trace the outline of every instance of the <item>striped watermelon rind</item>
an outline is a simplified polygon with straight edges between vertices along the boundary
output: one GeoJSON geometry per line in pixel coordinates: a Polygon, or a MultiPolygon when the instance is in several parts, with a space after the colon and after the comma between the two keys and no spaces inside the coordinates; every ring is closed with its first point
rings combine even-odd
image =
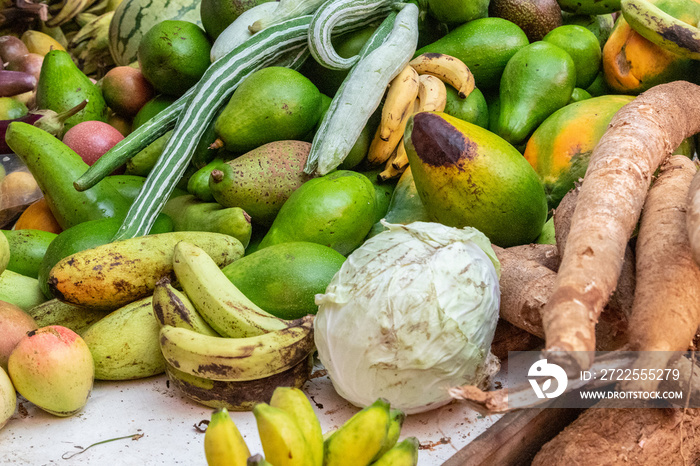
{"type": "Polygon", "coordinates": [[[115,12],[110,24],[109,33],[109,49],[115,64],[122,66],[129,65],[137,60],[137,50],[142,37],[156,24],[165,20],[180,20],[192,22],[202,27],[200,12],[200,0],[123,0],[115,12]]]}

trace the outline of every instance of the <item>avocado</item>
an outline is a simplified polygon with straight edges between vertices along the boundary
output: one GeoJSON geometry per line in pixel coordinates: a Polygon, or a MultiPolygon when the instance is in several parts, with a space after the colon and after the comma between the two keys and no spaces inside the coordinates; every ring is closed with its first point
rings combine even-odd
{"type": "Polygon", "coordinates": [[[530,42],[541,40],[549,31],[563,24],[562,12],[560,7],[556,0],[491,0],[489,7],[489,16],[502,18],[511,21],[519,26],[526,34],[530,42]]]}

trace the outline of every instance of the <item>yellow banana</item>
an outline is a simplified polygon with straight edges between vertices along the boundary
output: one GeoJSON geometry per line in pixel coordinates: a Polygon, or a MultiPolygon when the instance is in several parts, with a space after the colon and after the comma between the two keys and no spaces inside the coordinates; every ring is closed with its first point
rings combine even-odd
{"type": "Polygon", "coordinates": [[[391,156],[403,135],[407,122],[414,109],[414,103],[418,95],[419,85],[418,75],[412,67],[407,66],[391,83],[387,93],[379,125],[369,148],[367,158],[370,163],[377,164],[386,162],[391,156]]]}
{"type": "Polygon", "coordinates": [[[86,9],[93,4],[95,0],[66,0],[58,13],[50,18],[45,22],[46,26],[51,27],[60,26],[66,23],[72,19],[78,14],[86,9]]]}
{"type": "MultiPolygon", "coordinates": [[[[667,13],[652,2],[647,0],[622,0],[621,5],[621,11],[624,18],[635,31],[651,42],[663,48],[686,58],[700,60],[700,28],[695,27],[699,18],[691,14],[688,18],[696,24],[690,24],[667,13]]],[[[688,11],[700,9],[696,2],[689,0],[686,7],[688,11]]]]}
{"type": "Polygon", "coordinates": [[[215,337],[198,333],[188,329],[165,326],[160,329],[160,345],[162,353],[168,363],[182,371],[196,376],[213,380],[245,381],[268,377],[291,368],[304,359],[314,350],[312,317],[308,316],[298,320],[296,325],[280,330],[252,337],[238,338],[215,337]]]}
{"type": "Polygon", "coordinates": [[[387,401],[380,398],[371,405],[358,412],[347,421],[325,441],[325,466],[368,466],[381,450],[386,441],[390,423],[390,407],[387,401]]]}
{"type": "Polygon", "coordinates": [[[414,437],[409,437],[396,445],[381,456],[376,462],[372,463],[375,466],[416,466],[418,461],[419,441],[414,437]]]}
{"type": "Polygon", "coordinates": [[[192,375],[179,370],[166,362],[165,367],[166,373],[171,384],[189,398],[200,404],[215,408],[225,407],[230,411],[251,411],[257,403],[268,401],[276,387],[281,386],[300,388],[308,381],[313,367],[313,354],[310,355],[289,369],[271,376],[247,381],[225,381],[213,380],[192,375]]]}
{"type": "Polygon", "coordinates": [[[446,105],[447,93],[445,85],[439,78],[429,74],[419,75],[419,92],[418,94],[419,104],[417,112],[424,111],[435,111],[442,112],[445,108],[446,105]]]}
{"type": "Polygon", "coordinates": [[[198,313],[189,299],[185,294],[177,290],[171,285],[169,277],[163,277],[156,285],[153,295],[152,301],[155,316],[161,326],[168,325],[175,327],[186,328],[199,333],[212,336],[221,336],[215,331],[214,331],[198,313]]]}
{"type": "Polygon", "coordinates": [[[403,171],[409,163],[408,158],[403,139],[402,138],[397,147],[396,157],[392,160],[391,164],[395,170],[399,170],[402,174],[403,171]]]}
{"type": "Polygon", "coordinates": [[[437,53],[427,53],[419,56],[408,63],[420,74],[427,74],[435,76],[444,82],[451,85],[458,91],[460,98],[465,98],[475,89],[475,81],[473,75],[465,63],[458,59],[449,55],[437,53]]]}
{"type": "Polygon", "coordinates": [[[203,249],[186,242],[180,242],[174,247],[173,262],[174,272],[181,286],[200,314],[216,332],[223,336],[233,338],[249,337],[287,328],[291,323],[271,315],[250,301],[225,275],[214,260],[203,249]]]}
{"type": "Polygon", "coordinates": [[[381,449],[376,456],[374,460],[378,459],[395,446],[399,438],[402,427],[406,417],[405,413],[403,411],[396,409],[390,409],[390,420],[387,435],[381,449]]]}
{"type": "Polygon", "coordinates": [[[389,159],[386,162],[384,170],[380,172],[378,176],[381,181],[385,181],[396,177],[400,175],[401,171],[394,167],[394,162],[396,161],[398,152],[398,145],[397,145],[389,159]]]}
{"type": "Polygon", "coordinates": [[[253,410],[263,450],[267,461],[276,466],[313,466],[314,464],[308,445],[297,423],[291,415],[284,410],[270,406],[266,403],[258,403],[253,410]]]}
{"type": "Polygon", "coordinates": [[[205,455],[208,466],[246,466],[250,452],[242,435],[230,416],[226,408],[221,408],[214,411],[205,433],[204,442],[205,455]]]}
{"type": "Polygon", "coordinates": [[[390,83],[382,110],[381,118],[379,127],[380,133],[380,137],[387,142],[393,132],[400,131],[401,124],[404,119],[406,114],[411,112],[413,103],[419,92],[419,74],[410,66],[406,66],[390,83]]]}
{"type": "Polygon", "coordinates": [[[273,407],[281,409],[291,415],[297,423],[309,447],[309,451],[313,461],[312,464],[316,466],[323,466],[323,434],[320,423],[308,398],[300,389],[292,387],[278,387],[274,391],[269,403],[273,407]]]}
{"type": "Polygon", "coordinates": [[[78,252],[59,261],[49,272],[48,286],[52,294],[62,301],[80,306],[110,310],[152,294],[156,283],[161,277],[173,274],[173,252],[176,244],[181,241],[187,241],[200,247],[216,259],[217,263],[222,267],[241,257],[245,251],[239,240],[228,235],[208,232],[171,232],[150,235],[114,242],[78,252]]]}

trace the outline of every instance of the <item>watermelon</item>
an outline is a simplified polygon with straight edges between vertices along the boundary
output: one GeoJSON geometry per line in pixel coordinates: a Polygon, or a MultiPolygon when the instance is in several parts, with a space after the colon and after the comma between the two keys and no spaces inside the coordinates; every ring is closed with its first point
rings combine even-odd
{"type": "Polygon", "coordinates": [[[109,27],[109,49],[115,63],[122,66],[129,65],[137,60],[137,50],[142,37],[156,24],[165,20],[180,20],[192,22],[202,27],[200,15],[200,0],[123,0],[115,11],[109,27]]]}

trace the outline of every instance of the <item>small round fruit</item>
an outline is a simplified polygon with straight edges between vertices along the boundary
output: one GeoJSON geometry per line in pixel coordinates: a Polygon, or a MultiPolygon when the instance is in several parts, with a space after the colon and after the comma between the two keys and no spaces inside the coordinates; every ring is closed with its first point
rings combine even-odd
{"type": "Polygon", "coordinates": [[[143,36],[138,49],[138,59],[141,71],[148,81],[159,91],[166,94],[178,96],[182,95],[200,79],[210,64],[210,53],[211,45],[205,32],[195,24],[186,21],[172,20],[166,20],[155,25],[143,36]]]}
{"type": "Polygon", "coordinates": [[[23,41],[16,37],[11,35],[0,36],[0,58],[4,64],[30,52],[23,41]]]}
{"type": "Polygon", "coordinates": [[[43,62],[43,56],[35,53],[29,53],[15,58],[9,61],[5,67],[5,69],[13,71],[21,71],[32,75],[39,81],[41,69],[43,62]]]}
{"type": "Polygon", "coordinates": [[[110,70],[104,77],[102,81],[102,92],[106,103],[114,112],[122,116],[129,117],[133,117],[155,94],[154,88],[138,69],[128,66],[118,66],[110,70]]]}
{"type": "Polygon", "coordinates": [[[10,356],[8,365],[10,378],[17,391],[28,400],[40,408],[54,415],[63,417],[72,415],[81,410],[86,403],[92,389],[94,377],[94,366],[92,357],[88,347],[81,337],[66,327],[56,325],[41,328],[30,332],[19,342],[10,356]]]}
{"type": "Polygon", "coordinates": [[[98,121],[87,121],[78,124],[69,129],[63,137],[63,142],[78,154],[90,166],[107,151],[124,138],[124,137],[117,129],[106,123],[98,121]]]}

